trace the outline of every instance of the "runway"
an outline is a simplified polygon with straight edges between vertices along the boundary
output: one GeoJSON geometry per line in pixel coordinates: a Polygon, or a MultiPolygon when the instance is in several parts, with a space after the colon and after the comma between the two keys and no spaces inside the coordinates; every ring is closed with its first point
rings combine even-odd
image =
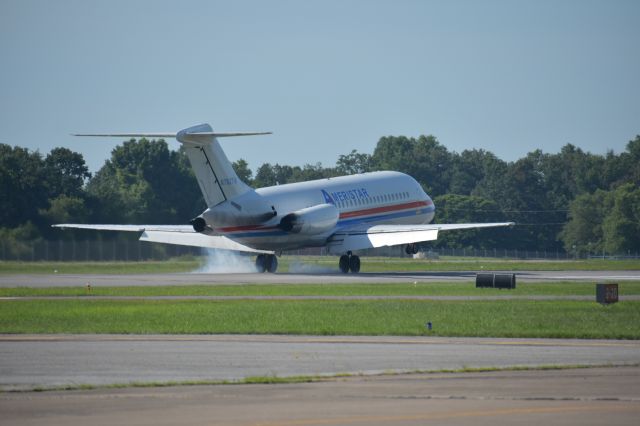
{"type": "Polygon", "coordinates": [[[3,424],[76,426],[89,424],[97,426],[119,424],[154,425],[287,425],[291,426],[388,424],[393,425],[499,425],[526,424],[601,425],[606,424],[635,425],[640,414],[640,367],[567,370],[414,375],[379,377],[359,377],[318,383],[224,386],[194,386],[161,388],[105,389],[81,392],[0,393],[0,410],[3,424]]]}
{"type": "MultiPolygon", "coordinates": [[[[430,282],[467,282],[475,280],[476,271],[464,272],[397,272],[352,274],[330,273],[317,274],[281,273],[272,274],[244,273],[223,274],[201,273],[126,274],[11,274],[0,275],[0,287],[44,287],[83,286],[88,283],[94,286],[162,286],[195,284],[200,285],[233,284],[306,284],[357,283],[385,283],[430,282]]],[[[640,281],[640,270],[636,271],[516,271],[517,282],[567,281],[588,282],[618,282],[634,280],[640,281]]]]}
{"type": "Polygon", "coordinates": [[[166,382],[232,380],[255,376],[331,375],[345,373],[370,375],[385,372],[429,371],[470,367],[505,367],[509,366],[633,364],[640,363],[640,341],[476,338],[401,337],[382,336],[378,337],[350,336],[206,335],[0,335],[0,387],[4,390],[47,388],[69,385],[105,385],[138,382],[166,382]]]}

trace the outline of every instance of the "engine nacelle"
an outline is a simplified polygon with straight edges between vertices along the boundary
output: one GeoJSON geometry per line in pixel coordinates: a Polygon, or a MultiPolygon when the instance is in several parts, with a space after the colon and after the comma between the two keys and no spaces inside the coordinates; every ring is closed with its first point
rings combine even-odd
{"type": "Polygon", "coordinates": [[[287,232],[314,235],[323,233],[332,230],[335,226],[339,218],[339,211],[333,204],[320,204],[318,205],[302,209],[288,214],[282,218],[279,224],[279,228],[287,232]]]}
{"type": "MultiPolygon", "coordinates": [[[[225,201],[215,206],[208,208],[201,216],[206,225],[214,229],[218,228],[261,224],[268,221],[277,215],[274,207],[270,205],[256,193],[252,191],[233,199],[225,201]]],[[[192,222],[194,226],[202,224],[199,220],[197,224],[192,222]]]]}
{"type": "Polygon", "coordinates": [[[190,222],[194,229],[194,231],[199,233],[204,232],[207,226],[206,221],[200,216],[198,216],[190,221],[190,222]]]}

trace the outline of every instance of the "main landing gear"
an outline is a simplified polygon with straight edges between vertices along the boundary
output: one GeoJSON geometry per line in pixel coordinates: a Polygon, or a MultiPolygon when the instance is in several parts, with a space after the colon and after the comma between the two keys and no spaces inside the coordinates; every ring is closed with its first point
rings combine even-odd
{"type": "Polygon", "coordinates": [[[278,265],[278,261],[276,256],[272,254],[259,254],[256,259],[255,265],[258,272],[262,273],[265,272],[275,273],[277,269],[278,265]]]}
{"type": "Polygon", "coordinates": [[[413,255],[418,253],[419,251],[419,245],[417,244],[412,244],[414,243],[406,245],[405,249],[405,253],[408,255],[413,255]]]}
{"type": "Polygon", "coordinates": [[[339,260],[339,267],[342,273],[347,273],[350,271],[353,273],[358,273],[360,270],[360,260],[359,256],[353,255],[350,251],[346,254],[341,256],[339,260]]]}

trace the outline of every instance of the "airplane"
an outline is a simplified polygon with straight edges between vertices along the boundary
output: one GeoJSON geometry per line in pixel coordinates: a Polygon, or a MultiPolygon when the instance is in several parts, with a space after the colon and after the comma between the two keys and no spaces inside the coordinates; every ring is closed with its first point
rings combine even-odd
{"type": "Polygon", "coordinates": [[[440,231],[512,226],[514,222],[450,224],[431,224],[435,214],[435,205],[416,180],[405,174],[393,171],[380,171],[253,189],[239,179],[218,142],[217,138],[271,134],[271,132],[214,132],[211,126],[205,123],[171,133],[75,134],[88,137],[175,138],[182,144],[189,159],[207,206],[204,212],[191,220],[189,225],[57,224],[53,227],[119,231],[140,232],[139,240],[144,241],[238,251],[256,254],[256,268],[258,272],[276,272],[278,265],[277,256],[284,251],[312,247],[325,247],[329,253],[339,256],[338,266],[342,273],[359,273],[361,264],[359,256],[353,253],[359,250],[388,246],[405,245],[406,254],[417,254],[419,243],[436,240],[440,231]]]}

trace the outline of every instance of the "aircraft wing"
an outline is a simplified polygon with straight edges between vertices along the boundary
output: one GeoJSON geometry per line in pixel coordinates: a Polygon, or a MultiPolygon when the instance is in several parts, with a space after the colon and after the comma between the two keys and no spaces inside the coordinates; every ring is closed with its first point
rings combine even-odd
{"type": "Polygon", "coordinates": [[[191,225],[133,225],[99,224],[94,225],[82,224],[57,224],[52,227],[82,229],[105,230],[135,232],[143,232],[138,240],[153,242],[208,248],[212,248],[254,253],[267,253],[272,254],[272,251],[257,250],[241,244],[221,235],[208,235],[200,233],[196,233],[191,225]]]}
{"type": "Polygon", "coordinates": [[[416,243],[436,240],[440,231],[471,229],[494,227],[514,226],[514,222],[503,222],[499,223],[478,223],[456,224],[434,224],[412,225],[362,225],[339,229],[330,239],[327,246],[330,252],[336,254],[352,251],[380,247],[416,243]]]}

